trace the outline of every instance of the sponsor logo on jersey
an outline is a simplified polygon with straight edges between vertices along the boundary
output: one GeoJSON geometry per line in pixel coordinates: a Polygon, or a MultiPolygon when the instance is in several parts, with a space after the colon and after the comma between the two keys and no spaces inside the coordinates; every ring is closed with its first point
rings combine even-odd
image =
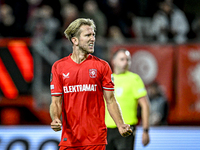
{"type": "Polygon", "coordinates": [[[69,73],[65,74],[63,72],[63,79],[68,78],[69,78],[69,73]]]}
{"type": "Polygon", "coordinates": [[[50,85],[50,88],[51,90],[54,89],[54,85],[50,85]]]}
{"type": "Polygon", "coordinates": [[[97,74],[97,69],[89,69],[89,74],[90,78],[96,78],[97,74]]]}
{"type": "Polygon", "coordinates": [[[97,84],[85,84],[81,85],[77,85],[65,86],[63,88],[64,93],[70,93],[77,92],[92,91],[96,91],[97,84]]]}

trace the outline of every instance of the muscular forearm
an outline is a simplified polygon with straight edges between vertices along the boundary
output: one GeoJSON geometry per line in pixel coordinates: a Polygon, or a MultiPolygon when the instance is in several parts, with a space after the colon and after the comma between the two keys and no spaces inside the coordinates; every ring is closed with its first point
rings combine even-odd
{"type": "Polygon", "coordinates": [[[55,119],[60,119],[61,113],[61,109],[60,111],[59,107],[55,106],[57,105],[51,104],[50,107],[50,115],[53,121],[55,119]]]}
{"type": "Polygon", "coordinates": [[[106,101],[107,107],[107,108],[111,116],[118,128],[120,134],[124,137],[129,136],[132,132],[131,128],[130,130],[130,125],[124,123],[122,116],[120,107],[118,103],[115,98],[114,93],[111,91],[104,91],[104,96],[106,101]]]}
{"type": "Polygon", "coordinates": [[[110,114],[117,126],[121,125],[119,124],[124,124],[123,118],[122,117],[121,110],[117,101],[115,100],[114,99],[111,103],[107,103],[107,108],[110,114]]]}
{"type": "Polygon", "coordinates": [[[61,129],[62,124],[60,119],[62,110],[61,104],[62,98],[61,96],[52,96],[52,101],[50,105],[50,115],[52,119],[51,126],[51,128],[55,131],[60,131],[61,129]]]}
{"type": "Polygon", "coordinates": [[[52,103],[50,105],[50,115],[53,121],[55,119],[60,119],[61,115],[61,112],[62,110],[60,101],[61,97],[52,97],[52,103]]]}

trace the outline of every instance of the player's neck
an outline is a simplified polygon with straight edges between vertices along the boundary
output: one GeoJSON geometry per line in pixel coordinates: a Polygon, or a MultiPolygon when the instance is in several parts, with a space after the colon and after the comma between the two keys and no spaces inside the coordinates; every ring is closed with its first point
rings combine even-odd
{"type": "Polygon", "coordinates": [[[73,52],[71,56],[71,59],[75,62],[79,64],[85,60],[88,56],[88,54],[77,52],[73,52]]]}

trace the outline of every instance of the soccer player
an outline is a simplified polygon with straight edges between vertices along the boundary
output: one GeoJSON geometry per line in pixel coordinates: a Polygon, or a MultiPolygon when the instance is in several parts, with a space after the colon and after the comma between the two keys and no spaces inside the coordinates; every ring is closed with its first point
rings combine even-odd
{"type": "Polygon", "coordinates": [[[130,124],[132,129],[133,129],[133,136],[130,136],[125,138],[121,138],[120,134],[117,131],[116,125],[115,125],[113,120],[108,113],[109,112],[106,112],[105,121],[106,124],[108,129],[108,137],[107,135],[108,144],[105,149],[112,150],[133,150],[134,148],[135,132],[136,126],[138,122],[137,115],[137,109],[138,103],[140,104],[142,112],[143,133],[142,138],[142,142],[145,147],[149,142],[149,136],[148,132],[149,128],[149,101],[147,96],[147,92],[145,88],[142,80],[139,75],[136,74],[129,71],[128,70],[129,67],[131,63],[131,58],[130,53],[128,50],[120,49],[114,53],[113,56],[112,62],[114,71],[113,78],[114,76],[115,91],[115,95],[118,102],[121,108],[123,118],[124,118],[125,123],[126,123],[130,124]]]}
{"type": "Polygon", "coordinates": [[[129,125],[124,123],[119,105],[114,96],[114,85],[111,79],[112,73],[110,66],[107,62],[92,55],[94,51],[95,37],[95,31],[96,27],[92,19],[79,18],[72,22],[64,32],[66,36],[72,43],[73,51],[70,55],[54,63],[52,67],[50,88],[51,90],[52,101],[50,107],[50,113],[52,120],[51,127],[54,131],[58,131],[62,129],[62,134],[60,144],[60,150],[70,149],[83,150],[105,150],[107,142],[107,129],[105,123],[105,107],[104,98],[105,98],[108,110],[110,114],[115,122],[119,132],[123,137],[130,135],[132,131],[129,125]],[[61,118],[61,113],[62,115],[62,121],[61,118]]]}

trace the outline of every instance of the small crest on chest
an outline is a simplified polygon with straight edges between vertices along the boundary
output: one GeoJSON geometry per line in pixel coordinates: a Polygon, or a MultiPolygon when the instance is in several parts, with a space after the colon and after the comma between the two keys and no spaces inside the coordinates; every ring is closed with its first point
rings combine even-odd
{"type": "Polygon", "coordinates": [[[90,78],[96,78],[97,74],[97,70],[95,69],[89,69],[89,74],[90,78]]]}

